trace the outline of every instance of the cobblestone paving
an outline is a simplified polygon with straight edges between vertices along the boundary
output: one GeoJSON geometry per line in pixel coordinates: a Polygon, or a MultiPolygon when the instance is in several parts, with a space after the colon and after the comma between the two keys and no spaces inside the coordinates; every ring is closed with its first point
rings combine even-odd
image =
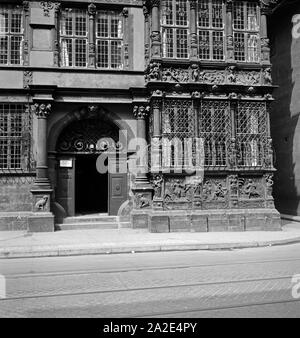
{"type": "MultiPolygon", "coordinates": [[[[7,277],[7,299],[0,300],[0,317],[129,317],[154,316],[179,317],[236,316],[246,316],[249,307],[249,316],[267,316],[268,312],[277,317],[281,312],[283,316],[300,316],[300,302],[296,302],[292,297],[292,275],[300,273],[300,244],[276,250],[275,248],[256,251],[240,251],[228,253],[205,253],[206,260],[200,262],[201,254],[192,252],[182,254],[186,262],[185,266],[181,266],[180,253],[135,256],[122,255],[111,259],[110,271],[107,270],[110,257],[105,258],[105,264],[92,263],[98,261],[96,257],[85,258],[88,264],[84,264],[84,258],[78,258],[78,268],[74,269],[76,258],[72,258],[72,270],[64,269],[59,258],[51,260],[51,268],[48,273],[45,266],[39,270],[36,262],[23,260],[23,264],[29,263],[28,272],[18,260],[9,260],[10,264],[16,266],[16,272],[12,273],[11,265],[7,277]],[[166,257],[176,259],[179,267],[173,261],[169,265],[166,257]],[[36,273],[29,272],[34,264],[36,273]],[[124,271],[119,271],[124,260],[124,271]],[[87,272],[87,266],[94,269],[87,272]],[[249,261],[243,265],[243,260],[249,261]]],[[[40,264],[47,263],[50,259],[39,259],[40,264]]],[[[69,262],[65,260],[65,267],[69,262]]]]}

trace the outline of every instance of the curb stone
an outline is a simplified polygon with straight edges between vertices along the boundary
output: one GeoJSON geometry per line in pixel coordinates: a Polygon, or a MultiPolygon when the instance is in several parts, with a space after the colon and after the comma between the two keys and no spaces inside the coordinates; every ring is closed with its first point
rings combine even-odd
{"type": "Polygon", "coordinates": [[[252,242],[230,243],[213,243],[209,244],[201,243],[177,244],[179,243],[169,244],[146,244],[142,247],[140,243],[116,246],[113,245],[89,244],[85,246],[76,245],[40,246],[22,247],[0,248],[0,259],[11,258],[23,258],[46,257],[76,256],[83,255],[117,254],[151,252],[185,251],[202,250],[227,250],[253,248],[284,245],[300,243],[300,237],[297,237],[289,239],[268,241],[257,242],[257,241],[252,242]]]}

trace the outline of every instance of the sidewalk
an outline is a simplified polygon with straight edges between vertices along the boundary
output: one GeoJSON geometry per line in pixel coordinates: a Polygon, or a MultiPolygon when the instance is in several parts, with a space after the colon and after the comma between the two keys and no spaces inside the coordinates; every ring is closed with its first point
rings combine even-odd
{"type": "Polygon", "coordinates": [[[269,246],[290,244],[300,242],[300,223],[283,221],[283,232],[242,232],[237,233],[233,232],[217,233],[172,233],[156,234],[150,233],[146,230],[121,229],[113,230],[84,230],[62,231],[51,233],[4,232],[0,232],[0,258],[41,257],[103,254],[122,253],[189,250],[213,250],[262,247],[269,246]]]}

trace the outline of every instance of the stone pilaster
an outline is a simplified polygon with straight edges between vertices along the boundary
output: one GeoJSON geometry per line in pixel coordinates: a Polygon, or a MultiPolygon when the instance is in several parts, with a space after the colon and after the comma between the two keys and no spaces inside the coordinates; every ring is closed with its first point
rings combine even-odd
{"type": "Polygon", "coordinates": [[[190,0],[190,42],[191,50],[190,57],[191,61],[196,61],[198,58],[198,46],[197,27],[196,13],[197,1],[195,0],[190,0]]]}
{"type": "Polygon", "coordinates": [[[50,210],[50,201],[53,190],[52,190],[48,174],[48,160],[47,137],[47,120],[51,112],[51,103],[40,102],[35,104],[32,108],[37,118],[37,155],[36,178],[31,190],[33,197],[33,216],[29,220],[29,230],[35,232],[54,231],[54,217],[50,210]]]}
{"type": "Polygon", "coordinates": [[[29,15],[30,5],[29,1],[23,1],[24,17],[25,15],[24,25],[25,29],[24,34],[23,53],[23,61],[25,66],[28,66],[29,64],[29,30],[28,32],[29,24],[29,15]]]}
{"type": "Polygon", "coordinates": [[[144,28],[145,30],[144,34],[145,46],[145,62],[146,66],[148,65],[150,57],[150,24],[149,17],[150,15],[148,7],[147,7],[145,2],[144,1],[143,7],[143,11],[145,20],[145,24],[144,28]]]}
{"type": "Polygon", "coordinates": [[[232,28],[233,22],[232,18],[233,14],[233,0],[226,0],[227,5],[226,8],[227,12],[226,13],[226,19],[227,33],[226,37],[227,55],[227,62],[234,62],[234,52],[233,33],[233,26],[232,28]]]}
{"type": "Polygon", "coordinates": [[[88,7],[89,22],[89,26],[88,47],[89,45],[88,52],[89,52],[88,65],[89,68],[95,68],[96,66],[96,55],[95,36],[95,24],[96,8],[95,4],[91,3],[88,7]]]}
{"type": "Polygon", "coordinates": [[[55,26],[53,30],[53,34],[54,48],[53,47],[54,53],[54,60],[53,62],[54,66],[58,67],[59,65],[59,13],[61,8],[61,4],[57,2],[57,3],[54,4],[54,13],[55,19],[54,17],[55,22],[55,26]]]}
{"type": "Polygon", "coordinates": [[[262,0],[261,3],[261,17],[260,28],[261,48],[261,58],[262,64],[270,65],[270,49],[267,28],[267,16],[271,13],[271,9],[269,4],[262,0]]]}
{"type": "Polygon", "coordinates": [[[160,21],[160,10],[159,8],[160,4],[160,0],[150,0],[151,10],[152,27],[151,34],[151,51],[152,59],[157,59],[161,58],[161,42],[160,21]]]}

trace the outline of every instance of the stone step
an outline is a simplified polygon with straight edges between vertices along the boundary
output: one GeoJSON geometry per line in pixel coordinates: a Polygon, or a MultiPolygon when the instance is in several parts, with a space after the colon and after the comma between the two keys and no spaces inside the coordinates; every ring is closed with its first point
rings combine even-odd
{"type": "Polygon", "coordinates": [[[74,223],[69,223],[57,224],[56,226],[56,230],[80,230],[97,229],[101,230],[110,229],[118,229],[120,225],[116,222],[76,222],[74,223]]]}
{"type": "Polygon", "coordinates": [[[117,216],[110,216],[102,215],[96,216],[90,215],[92,216],[84,216],[72,217],[68,217],[63,220],[63,224],[67,224],[84,223],[116,223],[119,221],[118,220],[117,216]]]}

